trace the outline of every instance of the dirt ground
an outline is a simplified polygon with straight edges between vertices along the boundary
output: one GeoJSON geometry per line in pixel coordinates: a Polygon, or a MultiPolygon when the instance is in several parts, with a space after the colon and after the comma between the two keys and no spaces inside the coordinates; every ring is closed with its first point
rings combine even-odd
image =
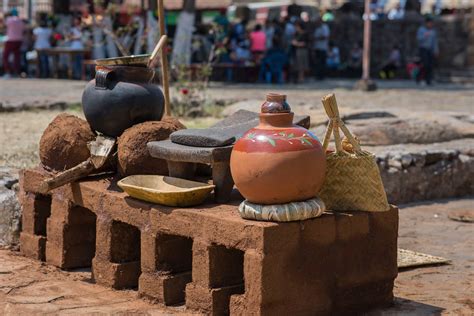
{"type": "MultiPolygon", "coordinates": [[[[453,221],[448,218],[448,211],[472,209],[474,205],[474,197],[470,199],[446,200],[414,205],[401,206],[400,216],[399,247],[452,259],[451,265],[437,266],[413,269],[400,272],[395,285],[395,301],[393,306],[386,309],[372,311],[366,315],[411,315],[415,316],[432,315],[474,315],[474,259],[473,224],[453,221]]],[[[36,261],[21,257],[18,253],[6,250],[0,250],[0,314],[5,316],[43,314],[51,315],[86,314],[120,314],[159,315],[188,314],[182,306],[167,308],[138,299],[136,290],[116,291],[93,284],[89,270],[63,271],[36,261]]]]}

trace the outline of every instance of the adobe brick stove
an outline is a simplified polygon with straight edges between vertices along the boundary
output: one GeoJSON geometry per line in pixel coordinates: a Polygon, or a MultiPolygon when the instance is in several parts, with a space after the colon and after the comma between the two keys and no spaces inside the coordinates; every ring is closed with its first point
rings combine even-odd
{"type": "Polygon", "coordinates": [[[20,197],[23,208],[23,231],[21,235],[21,251],[25,255],[65,269],[92,266],[93,279],[99,284],[117,289],[138,288],[138,295],[166,305],[186,304],[187,310],[214,315],[311,315],[346,314],[392,303],[394,279],[397,275],[397,250],[398,210],[393,206],[389,212],[371,213],[364,212],[338,213],[328,212],[321,217],[301,222],[283,223],[260,222],[241,219],[237,211],[239,198],[227,204],[206,204],[200,207],[183,209],[166,207],[138,201],[128,197],[118,189],[113,178],[93,178],[55,189],[48,195],[39,195],[38,186],[47,175],[42,169],[22,171],[20,197]]]}

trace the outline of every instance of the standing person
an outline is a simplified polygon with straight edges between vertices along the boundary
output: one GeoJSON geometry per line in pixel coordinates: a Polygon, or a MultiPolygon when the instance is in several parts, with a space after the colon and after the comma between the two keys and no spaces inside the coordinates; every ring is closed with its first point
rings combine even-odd
{"type": "Polygon", "coordinates": [[[34,29],[33,32],[35,42],[34,43],[34,49],[38,51],[38,59],[40,72],[39,74],[41,78],[49,78],[49,58],[47,54],[40,50],[45,49],[51,48],[51,43],[53,31],[48,26],[46,19],[40,19],[39,26],[34,29]]]}
{"type": "Polygon", "coordinates": [[[437,32],[434,28],[433,21],[431,17],[427,17],[425,20],[425,24],[418,29],[417,33],[417,37],[419,52],[423,66],[424,71],[425,75],[425,80],[427,85],[431,85],[432,81],[433,71],[433,66],[434,60],[437,56],[439,52],[437,36],[437,32]]]}
{"type": "Polygon", "coordinates": [[[300,20],[296,24],[296,33],[294,38],[292,42],[293,52],[293,63],[292,61],[293,68],[292,70],[297,77],[295,81],[298,83],[303,83],[305,79],[305,73],[309,67],[309,56],[308,47],[309,37],[304,25],[300,20]]]}
{"type": "Polygon", "coordinates": [[[258,24],[257,24],[254,29],[250,34],[250,39],[251,47],[250,49],[256,61],[259,62],[264,53],[266,49],[266,34],[262,29],[262,25],[258,24]]]}
{"type": "Polygon", "coordinates": [[[272,48],[273,43],[273,39],[275,35],[276,31],[276,23],[272,20],[267,19],[265,27],[266,43],[266,50],[268,50],[272,48]]]}
{"type": "Polygon", "coordinates": [[[18,17],[18,11],[15,9],[11,9],[10,16],[6,18],[7,37],[7,41],[5,42],[3,58],[4,72],[5,70],[4,78],[9,78],[13,75],[17,75],[20,73],[21,61],[21,47],[23,40],[25,26],[23,21],[18,17]],[[9,61],[10,55],[14,55],[14,63],[12,68],[9,61]]]}
{"type": "MultiPolygon", "coordinates": [[[[73,22],[72,27],[70,31],[70,48],[80,50],[84,49],[84,45],[82,39],[82,21],[81,17],[77,16],[73,18],[73,22]]],[[[73,63],[73,77],[76,79],[80,79],[82,70],[83,54],[76,54],[75,59],[73,63]]]]}
{"type": "Polygon", "coordinates": [[[322,21],[320,17],[316,21],[316,27],[313,36],[313,65],[313,70],[316,78],[320,80],[324,79],[326,70],[326,64],[327,54],[329,47],[329,42],[330,30],[327,24],[322,21]]]}

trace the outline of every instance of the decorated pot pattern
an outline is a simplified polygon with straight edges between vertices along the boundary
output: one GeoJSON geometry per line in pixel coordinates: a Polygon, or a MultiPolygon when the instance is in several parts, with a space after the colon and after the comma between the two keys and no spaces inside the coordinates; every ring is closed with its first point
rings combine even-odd
{"type": "Polygon", "coordinates": [[[265,130],[259,129],[253,129],[246,133],[234,146],[234,150],[246,152],[271,152],[308,150],[307,149],[323,148],[318,138],[312,133],[306,129],[294,126],[290,128],[265,130]]]}

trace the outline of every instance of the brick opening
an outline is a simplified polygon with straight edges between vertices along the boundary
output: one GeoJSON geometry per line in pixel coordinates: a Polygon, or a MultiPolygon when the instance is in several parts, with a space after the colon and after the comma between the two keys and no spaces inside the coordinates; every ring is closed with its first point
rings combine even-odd
{"type": "Polygon", "coordinates": [[[51,214],[51,205],[52,201],[51,196],[37,195],[34,202],[34,234],[37,235],[46,237],[47,233],[47,220],[51,214]]]}
{"type": "Polygon", "coordinates": [[[77,265],[83,267],[90,267],[92,264],[92,260],[95,256],[96,244],[96,215],[88,209],[80,206],[75,206],[71,208],[70,215],[70,227],[71,231],[74,235],[69,240],[76,245],[75,251],[80,253],[80,258],[78,261],[77,265]]]}
{"type": "MultiPolygon", "coordinates": [[[[118,221],[113,221],[112,225],[111,234],[112,235],[111,242],[111,261],[114,263],[124,263],[140,261],[140,231],[137,227],[118,221]]],[[[138,279],[137,282],[138,285],[138,279]]]]}
{"type": "Polygon", "coordinates": [[[190,272],[192,269],[192,252],[193,240],[190,238],[176,235],[164,234],[158,234],[156,238],[156,269],[160,272],[164,272],[172,274],[176,274],[184,272],[190,272]]]}
{"type": "Polygon", "coordinates": [[[238,249],[226,248],[225,246],[217,245],[213,245],[210,249],[210,286],[213,288],[218,288],[234,286],[241,288],[241,290],[233,294],[244,294],[244,275],[243,271],[244,257],[244,252],[238,249]]]}

